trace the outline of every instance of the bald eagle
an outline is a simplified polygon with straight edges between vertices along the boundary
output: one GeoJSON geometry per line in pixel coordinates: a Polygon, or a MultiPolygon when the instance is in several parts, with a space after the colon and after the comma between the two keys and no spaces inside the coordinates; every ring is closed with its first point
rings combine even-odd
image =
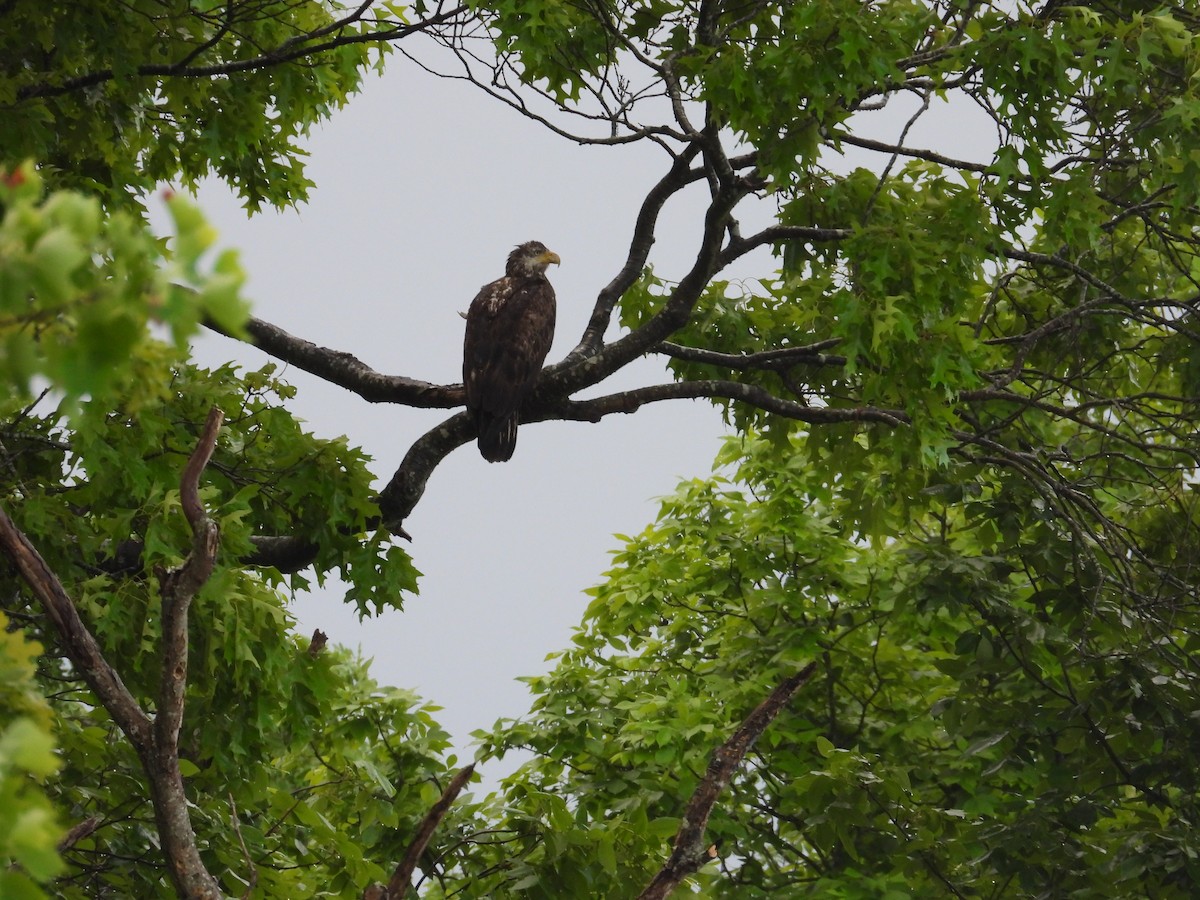
{"type": "Polygon", "coordinates": [[[556,311],[554,290],[544,275],[548,265],[561,263],[558,255],[536,240],[517,246],[508,257],[505,276],[484,286],[474,298],[466,315],[463,373],[467,409],[477,425],[479,451],[488,462],[508,461],[514,452],[521,406],[541,369],[552,342],[556,311]]]}

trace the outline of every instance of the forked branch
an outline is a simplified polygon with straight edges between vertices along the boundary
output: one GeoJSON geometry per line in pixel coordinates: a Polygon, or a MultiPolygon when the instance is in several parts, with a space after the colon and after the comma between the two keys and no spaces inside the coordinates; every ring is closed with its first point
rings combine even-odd
{"type": "Polygon", "coordinates": [[[199,479],[212,454],[222,419],[221,411],[214,408],[181,479],[181,503],[194,535],[191,553],[179,568],[159,574],[163,612],[163,658],[157,713],[152,720],[105,658],[100,646],[83,621],[61,581],[4,511],[0,509],[0,546],[38,598],[59,635],[68,658],[135,749],[148,779],[160,843],[172,881],[181,897],[218,900],[224,895],[202,861],[192,827],[179,762],[177,739],[182,719],[187,673],[187,610],[193,598],[212,573],[219,540],[219,526],[208,517],[199,499],[199,479]]]}

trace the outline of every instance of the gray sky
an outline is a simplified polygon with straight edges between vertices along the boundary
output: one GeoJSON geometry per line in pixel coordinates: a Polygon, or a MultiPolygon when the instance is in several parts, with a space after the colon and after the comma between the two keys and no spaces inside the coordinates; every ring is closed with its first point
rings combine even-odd
{"type": "MultiPolygon", "coordinates": [[[[371,78],[364,91],[311,138],[308,176],[318,184],[309,204],[296,211],[245,216],[236,199],[219,183],[201,190],[199,201],[221,234],[220,245],[240,248],[256,315],[308,340],[354,354],[378,371],[443,383],[461,381],[461,316],[480,286],[502,275],[505,257],[514,244],[538,238],[560,254],[564,263],[549,273],[558,295],[558,330],[550,360],[559,358],[578,342],[597,293],[623,263],[634,215],[645,192],[664,171],[664,153],[646,148],[583,148],[563,141],[464,84],[440,81],[395,58],[386,78],[371,78]]],[[[527,711],[528,691],[515,678],[547,671],[546,655],[566,646],[588,600],[581,591],[599,581],[619,532],[636,533],[654,517],[655,497],[672,492],[680,477],[706,476],[723,430],[718,412],[706,403],[661,404],[596,424],[552,422],[522,427],[513,461],[488,465],[471,444],[454,452],[433,474],[424,497],[405,526],[414,539],[407,547],[423,575],[420,596],[408,600],[403,613],[392,612],[360,624],[335,587],[297,598],[293,608],[305,633],[319,626],[336,642],[361,647],[380,682],[413,689],[445,709],[437,716],[465,751],[471,731],[527,711]]],[[[413,440],[449,413],[369,403],[292,368],[285,375],[300,391],[292,407],[320,437],[347,436],[374,457],[373,470],[384,484],[413,440]]],[[[197,349],[203,362],[216,363],[232,358],[257,366],[265,355],[223,338],[208,335],[197,349]]],[[[655,266],[667,278],[685,272],[687,242],[677,237],[656,247],[655,266]]],[[[664,230],[695,234],[699,198],[665,214],[664,230]]],[[[659,362],[643,362],[613,384],[625,387],[668,380],[659,362]]]]}
{"type": "MultiPolygon", "coordinates": [[[[256,315],[308,340],[351,353],[381,372],[443,383],[460,381],[463,320],[459,316],[482,284],[501,276],[507,251],[524,240],[541,239],[564,260],[550,275],[560,302],[553,362],[577,343],[596,295],[624,260],[636,209],[668,163],[663,152],[650,146],[580,147],[563,140],[463,83],[437,80],[394,56],[386,77],[370,77],[363,92],[312,137],[308,175],[317,184],[310,203],[299,210],[246,217],[229,191],[214,183],[200,192],[200,203],[221,233],[221,245],[240,248],[256,315]]],[[[415,540],[407,547],[425,577],[403,611],[358,623],[336,586],[297,598],[293,608],[305,633],[319,626],[336,642],[362,648],[379,682],[412,689],[444,708],[437,717],[469,755],[470,731],[526,712],[529,696],[517,677],[547,671],[546,655],[566,646],[588,600],[581,591],[601,579],[618,533],[636,534],[654,517],[657,497],[672,492],[680,478],[707,476],[723,430],[718,412],[705,402],[655,404],[631,416],[612,416],[597,424],[552,422],[522,427],[514,460],[503,464],[484,463],[472,444],[456,451],[437,469],[407,527],[415,540]]],[[[374,457],[373,471],[385,484],[411,443],[448,413],[373,404],[292,368],[285,375],[300,391],[292,407],[320,437],[346,436],[374,457]]],[[[696,193],[673,201],[663,213],[651,262],[659,276],[674,280],[685,273],[700,226],[703,197],[696,193]]],[[[994,128],[968,108],[950,115],[938,110],[910,134],[907,143],[987,160],[994,128]]],[[[235,342],[208,335],[197,348],[201,360],[212,364],[232,358],[257,367],[264,355],[235,342]]],[[[642,361],[604,386],[604,392],[668,379],[658,361],[642,361]]],[[[871,136],[895,140],[916,102],[872,114],[871,136]]],[[[860,153],[837,166],[881,166],[887,159],[860,153]]],[[[770,272],[765,249],[739,271],[770,272]]],[[[484,774],[489,780],[501,773],[494,764],[484,774]]]]}

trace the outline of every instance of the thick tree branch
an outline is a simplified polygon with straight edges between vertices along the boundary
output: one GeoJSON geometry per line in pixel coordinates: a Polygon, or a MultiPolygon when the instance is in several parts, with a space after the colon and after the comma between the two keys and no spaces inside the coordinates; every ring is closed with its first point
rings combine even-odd
{"type": "Polygon", "coordinates": [[[689,800],[676,836],[671,856],[639,896],[639,900],[660,900],[672,892],[682,880],[716,857],[715,848],[707,847],[704,838],[708,820],[719,796],[724,791],[749,750],[758,738],[778,715],[791,698],[810,678],[816,669],[816,663],[811,663],[778,684],[761,704],[746,718],[730,738],[713,752],[705,775],[689,800]]]}
{"type": "Polygon", "coordinates": [[[435,831],[445,817],[454,801],[473,775],[475,768],[473,763],[468,765],[455,774],[438,800],[430,809],[420,823],[403,859],[389,881],[383,896],[386,900],[403,900],[410,890],[412,877],[420,859],[435,831]]]}
{"type": "Polygon", "coordinates": [[[383,523],[389,530],[396,531],[418,503],[432,472],[451,451],[471,440],[475,435],[475,426],[466,412],[455,415],[430,430],[413,444],[390,481],[379,495],[379,506],[383,523]]]}
{"type": "MultiPolygon", "coordinates": [[[[349,353],[322,347],[295,336],[272,324],[252,317],[244,326],[251,339],[249,343],[280,360],[353,392],[369,402],[388,402],[423,408],[452,408],[464,403],[463,387],[459,385],[437,385],[400,376],[388,376],[375,371],[349,353]]],[[[235,337],[210,321],[205,323],[210,329],[230,337],[235,337]]]]}
{"type": "MultiPolygon", "coordinates": [[[[703,380],[656,385],[585,400],[546,400],[539,394],[523,409],[522,422],[528,423],[552,420],[595,421],[614,413],[632,413],[648,403],[684,399],[719,398],[740,401],[788,418],[813,424],[874,423],[895,427],[907,424],[910,418],[904,411],[871,407],[814,407],[777,397],[760,387],[731,381],[703,380]]],[[[467,413],[459,413],[429,431],[414,443],[389,483],[379,495],[382,525],[396,532],[419,501],[433,471],[450,452],[471,440],[476,431],[467,413]]]]}
{"type": "MultiPolygon", "coordinates": [[[[249,538],[255,550],[240,560],[243,565],[251,567],[274,567],[284,574],[296,573],[313,563],[320,549],[318,545],[305,538],[288,535],[262,535],[249,538]]],[[[125,576],[141,572],[143,564],[144,541],[132,539],[120,543],[112,554],[94,565],[95,569],[112,575],[125,576]]],[[[400,535],[408,539],[407,534],[400,535]]]]}

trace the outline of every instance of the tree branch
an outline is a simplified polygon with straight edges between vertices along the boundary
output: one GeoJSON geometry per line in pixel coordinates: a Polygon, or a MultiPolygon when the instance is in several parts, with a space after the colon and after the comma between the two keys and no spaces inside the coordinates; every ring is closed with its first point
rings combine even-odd
{"type": "MultiPolygon", "coordinates": [[[[388,402],[423,408],[451,408],[464,404],[463,385],[439,385],[399,376],[388,376],[375,371],[349,353],[325,348],[293,335],[272,324],[252,317],[244,326],[251,339],[249,343],[280,360],[358,395],[369,402],[388,402]]],[[[212,330],[231,338],[238,339],[210,320],[205,325],[212,330]]]]}
{"type": "Polygon", "coordinates": [[[97,642],[80,617],[78,611],[59,580],[23,532],[19,530],[4,510],[0,508],[0,545],[20,575],[37,597],[63,643],[68,658],[117,725],[139,752],[152,743],[152,722],[105,658],[97,642]]]}
{"type": "Polygon", "coordinates": [[[916,148],[911,148],[856,136],[844,131],[838,130],[831,135],[832,141],[887,154],[902,156],[930,161],[951,168],[983,174],[988,174],[991,169],[990,165],[952,158],[932,151],[916,148]]]}
{"type": "Polygon", "coordinates": [[[845,366],[846,357],[827,354],[821,351],[835,346],[842,341],[837,338],[831,338],[800,347],[789,347],[753,353],[733,354],[667,342],[661,343],[655,352],[683,361],[711,365],[740,371],[753,370],[786,370],[799,365],[822,366],[845,366]]]}
{"type": "Polygon", "coordinates": [[[418,503],[432,472],[451,451],[471,440],[475,435],[475,426],[466,411],[453,416],[427,432],[412,445],[390,481],[380,494],[378,501],[383,523],[389,530],[396,531],[418,503]]]}
{"type": "Polygon", "coordinates": [[[760,387],[733,381],[703,380],[655,385],[584,400],[563,400],[540,408],[522,421],[541,421],[555,419],[596,422],[606,415],[617,413],[632,413],[648,403],[679,399],[719,398],[744,402],[777,415],[812,424],[860,423],[869,422],[897,427],[910,422],[908,414],[901,410],[872,407],[815,407],[777,397],[760,387]]]}
{"type": "Polygon", "coordinates": [[[181,476],[181,505],[193,532],[193,545],[188,557],[181,566],[160,576],[163,624],[163,666],[155,728],[159,754],[177,755],[177,740],[182,718],[187,666],[187,611],[194,596],[212,574],[219,542],[219,527],[206,513],[199,497],[199,478],[211,458],[223,418],[221,410],[215,407],[209,413],[198,443],[181,476]]]}
{"type": "Polygon", "coordinates": [[[727,223],[734,208],[750,189],[748,184],[740,182],[720,187],[707,209],[704,229],[692,268],[681,279],[661,310],[642,326],[581,360],[571,355],[563,361],[547,368],[543,373],[538,390],[542,396],[551,395],[565,396],[601,381],[651,349],[687,323],[689,316],[712,277],[720,268],[720,256],[727,223]]]}
{"type": "Polygon", "coordinates": [[[655,230],[658,216],[670,197],[686,186],[703,177],[703,170],[690,170],[690,164],[700,150],[699,142],[689,145],[675,160],[670,170],[648,193],[639,211],[634,227],[626,262],[614,278],[601,290],[588,323],[579,343],[564,359],[565,364],[594,355],[601,345],[617,302],[642,274],[655,238],[655,230]]]}
{"type": "Polygon", "coordinates": [[[661,900],[674,890],[682,880],[716,857],[716,847],[705,847],[704,836],[708,820],[718,798],[728,785],[733,775],[756,740],[779,714],[790,699],[810,678],[816,669],[816,662],[809,664],[777,685],[763,702],[746,718],[730,738],[713,752],[705,775],[689,800],[676,836],[671,856],[639,896],[639,900],[661,900]]]}
{"type": "Polygon", "coordinates": [[[476,766],[472,763],[460,770],[451,780],[436,803],[429,810],[420,823],[403,859],[389,881],[383,896],[384,900],[403,900],[411,886],[412,875],[434,832],[446,815],[454,801],[473,775],[476,766]]]}
{"type": "Polygon", "coordinates": [[[159,834],[173,882],[182,896],[223,898],[223,894],[201,859],[188,812],[188,803],[179,764],[178,738],[183,716],[188,660],[188,610],[193,598],[213,573],[220,534],[218,524],[208,516],[199,498],[199,478],[212,456],[224,414],[216,406],[210,410],[203,431],[180,479],[181,506],[193,531],[193,548],[181,566],[159,575],[162,606],[163,660],[152,752],[142,757],[150,782],[159,834]]]}
{"type": "Polygon", "coordinates": [[[809,243],[845,240],[853,234],[853,229],[779,225],[765,228],[749,237],[732,240],[722,252],[719,259],[719,266],[723,268],[742,256],[762,245],[797,241],[809,243]]]}

